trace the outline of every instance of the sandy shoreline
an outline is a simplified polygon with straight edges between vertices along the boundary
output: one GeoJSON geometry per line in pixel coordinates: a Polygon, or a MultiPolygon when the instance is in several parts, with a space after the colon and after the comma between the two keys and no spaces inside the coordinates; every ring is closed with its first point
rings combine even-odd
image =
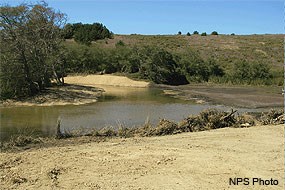
{"type": "Polygon", "coordinates": [[[106,75],[88,75],[84,76],[71,76],[65,77],[65,82],[71,84],[75,84],[91,86],[102,85],[112,86],[123,87],[132,87],[143,88],[148,87],[150,83],[149,82],[141,81],[136,81],[128,78],[124,76],[106,75]]]}
{"type": "Polygon", "coordinates": [[[149,86],[149,82],[140,81],[136,81],[123,76],[105,75],[89,75],[85,76],[71,76],[65,77],[66,86],[53,87],[49,88],[45,91],[38,95],[22,100],[7,100],[0,103],[0,107],[19,106],[49,106],[72,105],[81,105],[96,102],[98,98],[104,90],[101,86],[106,86],[107,89],[109,87],[107,86],[120,87],[145,88],[149,86]]]}
{"type": "Polygon", "coordinates": [[[101,95],[104,90],[99,88],[83,86],[71,84],[67,84],[63,86],[59,86],[51,87],[49,88],[37,95],[32,97],[26,98],[22,100],[6,100],[2,102],[0,102],[0,107],[24,106],[52,106],[75,105],[79,105],[91,103],[96,102],[97,100],[101,95]]]}
{"type": "Polygon", "coordinates": [[[27,150],[22,152],[14,153],[0,153],[0,165],[1,169],[0,180],[0,186],[5,189],[112,189],[191,189],[264,189],[283,189],[284,153],[284,125],[275,126],[257,126],[249,128],[227,128],[215,130],[158,137],[141,137],[123,139],[119,138],[109,139],[105,142],[93,142],[88,140],[89,136],[65,140],[66,142],[75,141],[85,138],[85,143],[75,143],[71,145],[27,150]],[[243,185],[235,186],[229,186],[229,178],[241,177],[269,179],[273,178],[279,181],[277,186],[243,185]]]}

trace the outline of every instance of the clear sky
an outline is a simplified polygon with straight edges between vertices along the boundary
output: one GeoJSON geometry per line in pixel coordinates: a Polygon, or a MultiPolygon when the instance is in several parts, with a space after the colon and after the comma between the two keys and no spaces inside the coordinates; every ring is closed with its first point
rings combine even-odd
{"type": "MultiPolygon", "coordinates": [[[[172,0],[80,0],[45,0],[49,5],[55,9],[67,14],[69,23],[73,23],[77,22],[88,23],[99,22],[104,24],[109,29],[116,34],[177,34],[178,30],[185,34],[188,32],[192,33],[195,31],[211,33],[213,31],[218,31],[218,33],[229,34],[233,33],[238,34],[284,34],[284,0],[190,0],[180,0],[176,1],[172,0]]],[[[14,0],[0,0],[2,2],[12,5],[16,5],[24,1],[14,0]]],[[[36,2],[31,0],[25,2],[36,2]]]]}

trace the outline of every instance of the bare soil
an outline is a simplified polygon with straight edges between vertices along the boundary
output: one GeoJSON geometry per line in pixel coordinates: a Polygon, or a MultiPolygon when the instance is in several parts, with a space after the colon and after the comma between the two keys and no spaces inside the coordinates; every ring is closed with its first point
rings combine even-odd
{"type": "Polygon", "coordinates": [[[95,142],[87,137],[74,138],[63,140],[58,140],[60,146],[41,148],[34,148],[20,152],[0,152],[0,185],[2,189],[124,189],[216,189],[284,189],[284,125],[269,126],[257,126],[249,128],[226,128],[215,130],[192,133],[186,133],[169,136],[154,137],[116,138],[110,139],[105,142],[95,142]],[[249,186],[241,185],[237,186],[229,185],[229,178],[241,177],[269,179],[273,178],[279,181],[277,186],[266,186],[254,185],[250,182],[249,186]],[[81,143],[83,138],[85,139],[85,143],[81,143]]]}

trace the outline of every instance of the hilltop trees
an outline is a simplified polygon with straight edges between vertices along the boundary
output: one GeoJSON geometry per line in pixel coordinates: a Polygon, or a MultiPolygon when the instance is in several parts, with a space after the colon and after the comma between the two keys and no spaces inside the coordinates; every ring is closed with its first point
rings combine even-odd
{"type": "Polygon", "coordinates": [[[87,45],[90,45],[92,41],[95,41],[101,39],[107,38],[111,38],[112,36],[112,32],[109,31],[104,25],[100,23],[86,24],[78,23],[74,23],[76,24],[66,24],[63,30],[63,35],[65,39],[69,39],[74,38],[76,42],[87,45]]]}
{"type": "Polygon", "coordinates": [[[56,78],[59,83],[63,82],[61,76],[63,72],[64,58],[61,47],[61,28],[65,22],[65,15],[59,12],[55,12],[52,8],[48,7],[46,3],[40,3],[42,4],[28,5],[24,4],[15,7],[5,6],[0,7],[0,61],[1,65],[0,70],[0,78],[1,98],[8,98],[35,94],[42,90],[49,85],[52,78],[56,78]]]}

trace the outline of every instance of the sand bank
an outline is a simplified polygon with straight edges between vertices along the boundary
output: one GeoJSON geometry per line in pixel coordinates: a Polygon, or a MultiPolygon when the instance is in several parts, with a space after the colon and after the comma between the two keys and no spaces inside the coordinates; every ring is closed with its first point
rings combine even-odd
{"type": "MultiPolygon", "coordinates": [[[[65,78],[66,85],[62,86],[49,88],[45,91],[33,97],[26,98],[22,100],[7,100],[0,103],[0,107],[7,106],[43,106],[66,105],[79,105],[91,103],[96,102],[105,88],[108,89],[108,87],[126,87],[136,88],[144,88],[149,86],[149,82],[140,81],[136,81],[123,76],[105,75],[88,75],[86,76],[69,76],[65,78]]],[[[120,91],[120,89],[116,89],[112,88],[112,92],[113,90],[120,91]]]]}
{"type": "Polygon", "coordinates": [[[101,85],[115,86],[124,87],[147,87],[149,86],[149,82],[141,81],[136,81],[123,76],[107,75],[88,75],[86,76],[69,76],[65,77],[65,82],[71,84],[75,84],[92,86],[101,85]]]}

